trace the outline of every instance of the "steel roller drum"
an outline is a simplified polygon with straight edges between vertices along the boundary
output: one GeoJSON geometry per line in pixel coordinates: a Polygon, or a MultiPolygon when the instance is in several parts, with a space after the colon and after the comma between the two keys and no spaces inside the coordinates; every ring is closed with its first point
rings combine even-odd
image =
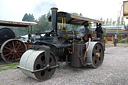
{"type": "MultiPolygon", "coordinates": [[[[42,70],[43,71],[33,72],[36,70],[44,69],[45,65],[45,60],[44,51],[43,50],[41,51],[29,50],[25,52],[21,58],[20,63],[20,65],[19,65],[22,72],[26,75],[30,77],[41,81],[42,80],[48,79],[49,78],[54,74],[55,70],[55,68],[42,70]]],[[[49,62],[50,66],[52,66],[56,65],[55,59],[53,55],[51,53],[50,56],[49,62]]]]}
{"type": "Polygon", "coordinates": [[[97,68],[101,65],[104,59],[104,51],[102,46],[101,43],[95,42],[90,42],[88,47],[87,54],[87,64],[92,67],[97,68]]]}

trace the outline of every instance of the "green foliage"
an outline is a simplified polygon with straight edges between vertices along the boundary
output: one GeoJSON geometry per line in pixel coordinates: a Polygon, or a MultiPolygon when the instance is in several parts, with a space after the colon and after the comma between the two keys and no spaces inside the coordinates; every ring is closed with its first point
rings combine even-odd
{"type": "Polygon", "coordinates": [[[16,66],[20,64],[18,63],[12,63],[8,64],[0,65],[0,71],[11,69],[16,69],[18,67],[16,66]]]}
{"type": "Polygon", "coordinates": [[[100,20],[103,21],[103,18],[101,16],[100,20]]]}
{"type": "Polygon", "coordinates": [[[118,17],[117,20],[117,25],[120,25],[120,17],[118,17]]]}
{"type": "Polygon", "coordinates": [[[28,14],[26,12],[22,20],[23,21],[34,21],[35,19],[33,15],[34,14],[28,14]]]}
{"type": "Polygon", "coordinates": [[[110,27],[112,24],[112,17],[109,22],[110,27]]]}
{"type": "Polygon", "coordinates": [[[114,25],[112,26],[116,25],[124,25],[125,23],[123,18],[123,16],[121,21],[120,22],[120,17],[117,18],[117,21],[116,21],[112,20],[112,18],[109,19],[108,17],[107,20],[104,20],[102,17],[98,20],[104,21],[104,22],[103,26],[107,25],[111,25],[109,26],[114,25]],[[117,22],[117,24],[115,23],[117,22]]]}
{"type": "MultiPolygon", "coordinates": [[[[23,17],[22,21],[32,21],[37,22],[38,25],[37,26],[33,26],[32,33],[39,32],[44,32],[44,31],[52,29],[52,25],[51,22],[49,22],[47,18],[49,17],[50,13],[50,12],[46,15],[41,15],[43,16],[39,17],[38,21],[37,19],[36,21],[34,17],[33,14],[29,14],[25,13],[25,15],[23,17]]],[[[28,29],[23,29],[26,31],[23,33],[28,33],[28,29]]]]}
{"type": "Polygon", "coordinates": [[[120,25],[121,23],[121,25],[125,25],[124,18],[122,16],[121,21],[120,25]]]}
{"type": "Polygon", "coordinates": [[[109,19],[107,17],[106,24],[107,25],[109,25],[109,19]]]}
{"type": "Polygon", "coordinates": [[[107,35],[105,30],[103,30],[103,37],[106,37],[107,35]]]}
{"type": "Polygon", "coordinates": [[[127,40],[122,40],[117,43],[127,43],[127,40]]]}
{"type": "Polygon", "coordinates": [[[121,40],[122,38],[120,33],[117,33],[117,37],[121,40]]]}
{"type": "Polygon", "coordinates": [[[126,27],[126,28],[128,32],[128,23],[126,27]]]}
{"type": "Polygon", "coordinates": [[[33,29],[35,29],[34,32],[38,31],[43,32],[47,30],[52,30],[52,26],[51,22],[48,21],[47,16],[48,15],[41,15],[43,16],[39,17],[38,21],[35,21],[39,24],[33,29]]]}
{"type": "Polygon", "coordinates": [[[79,16],[83,16],[81,12],[79,15],[79,16]]]}
{"type": "Polygon", "coordinates": [[[113,27],[116,23],[116,21],[113,21],[112,23],[113,27]]]}

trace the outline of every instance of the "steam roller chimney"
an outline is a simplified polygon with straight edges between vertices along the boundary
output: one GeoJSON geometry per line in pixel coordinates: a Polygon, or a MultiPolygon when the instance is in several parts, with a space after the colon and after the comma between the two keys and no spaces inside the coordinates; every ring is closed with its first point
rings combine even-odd
{"type": "Polygon", "coordinates": [[[56,35],[57,35],[57,12],[58,8],[51,8],[52,14],[51,18],[52,24],[53,29],[56,35]]]}

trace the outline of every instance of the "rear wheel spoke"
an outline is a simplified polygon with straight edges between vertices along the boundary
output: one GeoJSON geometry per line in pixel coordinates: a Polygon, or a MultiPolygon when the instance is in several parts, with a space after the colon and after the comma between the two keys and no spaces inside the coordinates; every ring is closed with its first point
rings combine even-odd
{"type": "Polygon", "coordinates": [[[11,50],[13,50],[7,47],[5,47],[6,49],[11,50]]]}
{"type": "Polygon", "coordinates": [[[8,42],[8,46],[12,49],[12,47],[8,42]]]}
{"type": "Polygon", "coordinates": [[[21,52],[21,53],[24,52],[23,50],[21,51],[17,51],[18,53],[21,52]]]}
{"type": "Polygon", "coordinates": [[[17,59],[16,54],[15,56],[14,54],[15,60],[16,62],[17,59]]]}
{"type": "Polygon", "coordinates": [[[15,49],[15,46],[13,41],[12,40],[13,49],[15,49]]]}
{"type": "Polygon", "coordinates": [[[17,54],[19,53],[15,54],[20,58],[22,58],[17,54]]]}
{"type": "Polygon", "coordinates": [[[11,54],[7,59],[8,60],[11,58],[11,54]]]}
{"type": "Polygon", "coordinates": [[[11,55],[11,53],[9,53],[5,55],[5,57],[11,55]]]}
{"type": "Polygon", "coordinates": [[[19,46],[15,49],[19,49],[19,48],[21,45],[22,44],[18,45],[19,46]]]}
{"type": "Polygon", "coordinates": [[[13,54],[12,58],[12,62],[15,56],[13,54]]]}
{"type": "Polygon", "coordinates": [[[17,50],[21,50],[25,47],[22,46],[17,49],[17,50]]]}
{"type": "Polygon", "coordinates": [[[5,50],[2,52],[10,52],[10,50],[5,50]]]}
{"type": "Polygon", "coordinates": [[[14,62],[20,60],[20,59],[22,55],[26,50],[26,47],[24,43],[18,40],[14,40],[16,39],[12,40],[14,39],[10,40],[9,40],[5,43],[4,44],[2,47],[2,51],[1,53],[3,60],[6,60],[4,61],[11,63],[9,62],[14,62]]]}
{"type": "Polygon", "coordinates": [[[22,53],[17,53],[21,56],[22,56],[22,53]]]}

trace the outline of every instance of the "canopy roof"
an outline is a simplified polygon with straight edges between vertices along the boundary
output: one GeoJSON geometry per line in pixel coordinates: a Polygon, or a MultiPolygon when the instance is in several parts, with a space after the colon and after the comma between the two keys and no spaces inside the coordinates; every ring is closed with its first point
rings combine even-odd
{"type": "Polygon", "coordinates": [[[37,25],[37,23],[35,22],[27,22],[21,21],[23,22],[12,21],[0,20],[0,26],[10,26],[21,27],[25,27],[37,25]]]}
{"type": "MultiPolygon", "coordinates": [[[[83,25],[88,22],[101,23],[101,24],[105,23],[102,21],[93,19],[80,16],[79,16],[65,12],[60,12],[56,13],[59,14],[57,16],[58,18],[57,22],[62,23],[62,17],[64,17],[66,18],[66,24],[70,24],[79,25],[83,25]]],[[[51,21],[51,16],[47,19],[50,21],[51,21]]],[[[63,18],[63,19],[64,19],[65,18],[63,18]]]]}

